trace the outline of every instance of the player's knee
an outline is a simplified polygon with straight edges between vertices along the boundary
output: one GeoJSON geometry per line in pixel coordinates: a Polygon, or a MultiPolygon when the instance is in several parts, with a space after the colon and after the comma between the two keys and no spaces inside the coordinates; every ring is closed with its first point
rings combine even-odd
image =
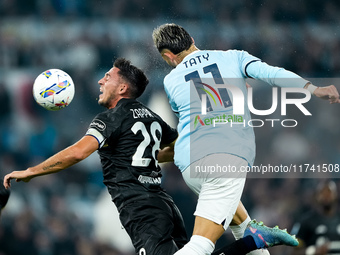
{"type": "Polygon", "coordinates": [[[195,225],[193,233],[193,235],[196,235],[201,236],[207,238],[213,242],[214,244],[218,240],[225,231],[222,225],[214,222],[210,220],[197,216],[196,215],[195,225]]]}

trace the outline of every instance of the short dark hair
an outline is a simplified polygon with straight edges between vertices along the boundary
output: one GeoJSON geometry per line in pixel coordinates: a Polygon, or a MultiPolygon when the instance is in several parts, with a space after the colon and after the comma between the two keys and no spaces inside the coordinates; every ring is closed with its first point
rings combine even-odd
{"type": "Polygon", "coordinates": [[[118,68],[119,70],[118,74],[129,84],[130,92],[130,97],[133,98],[137,98],[142,95],[145,89],[149,82],[148,78],[146,76],[142,70],[133,65],[132,65],[130,61],[125,59],[126,58],[117,58],[114,63],[114,67],[118,68]]]}
{"type": "Polygon", "coordinates": [[[166,49],[170,50],[173,54],[177,54],[185,50],[188,50],[193,43],[192,39],[189,33],[182,27],[176,24],[172,23],[170,24],[165,24],[158,27],[153,30],[153,34],[152,35],[154,43],[159,52],[160,52],[164,49],[166,49]]]}

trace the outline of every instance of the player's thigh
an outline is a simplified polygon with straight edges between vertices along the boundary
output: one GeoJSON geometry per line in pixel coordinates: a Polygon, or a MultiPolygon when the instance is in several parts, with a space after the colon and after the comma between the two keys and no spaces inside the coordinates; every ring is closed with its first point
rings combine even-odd
{"type": "Polygon", "coordinates": [[[157,199],[151,199],[148,201],[137,201],[124,207],[120,213],[120,217],[122,224],[128,233],[135,248],[137,254],[146,255],[170,255],[175,253],[178,249],[172,234],[174,230],[174,221],[172,215],[172,209],[164,201],[157,199]]]}
{"type": "Polygon", "coordinates": [[[178,208],[174,203],[172,200],[171,202],[167,202],[172,204],[171,207],[173,212],[173,216],[174,228],[172,234],[173,239],[175,242],[178,248],[180,249],[188,242],[188,238],[186,232],[184,221],[182,216],[178,208]]]}
{"type": "Polygon", "coordinates": [[[212,154],[196,162],[183,172],[183,177],[190,188],[195,190],[199,197],[195,213],[194,214],[201,217],[222,225],[226,228],[230,223],[239,203],[245,182],[245,174],[238,170],[243,166],[247,166],[248,163],[244,160],[238,157],[228,154],[212,154]],[[206,172],[197,173],[197,166],[201,169],[207,169],[208,166],[221,166],[220,170],[223,170],[222,166],[233,166],[236,170],[236,172],[206,172]]]}

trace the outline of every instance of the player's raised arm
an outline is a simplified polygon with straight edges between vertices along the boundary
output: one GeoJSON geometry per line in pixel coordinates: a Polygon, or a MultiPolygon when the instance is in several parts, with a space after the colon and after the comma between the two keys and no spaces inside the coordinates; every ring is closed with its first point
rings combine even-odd
{"type": "MultiPolygon", "coordinates": [[[[333,85],[322,87],[318,87],[312,84],[308,81],[293,72],[286,70],[283,68],[271,66],[264,62],[258,61],[253,61],[245,65],[245,69],[244,71],[247,77],[261,80],[275,86],[284,87],[299,87],[304,88],[310,91],[312,95],[328,101],[332,104],[336,103],[340,103],[339,94],[337,88],[333,85]]],[[[248,53],[242,53],[247,56],[248,53]]],[[[244,57],[245,61],[248,59],[244,57]]]]}
{"type": "Polygon", "coordinates": [[[30,167],[25,170],[21,171],[14,171],[8,174],[4,178],[4,186],[8,189],[11,185],[11,179],[16,179],[17,182],[21,181],[28,182],[33,178],[37,176],[45,175],[61,171],[77,163],[86,158],[91,154],[98,149],[98,141],[94,137],[90,136],[85,136],[74,144],[52,156],[43,162],[33,167],[30,167]]]}

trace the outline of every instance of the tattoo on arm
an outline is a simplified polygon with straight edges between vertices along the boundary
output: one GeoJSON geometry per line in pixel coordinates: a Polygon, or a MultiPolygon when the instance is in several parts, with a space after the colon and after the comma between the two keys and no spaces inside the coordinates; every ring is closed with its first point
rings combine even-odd
{"type": "Polygon", "coordinates": [[[55,163],[50,165],[50,166],[43,167],[43,170],[49,170],[49,169],[61,164],[63,163],[59,161],[55,163]]]}

